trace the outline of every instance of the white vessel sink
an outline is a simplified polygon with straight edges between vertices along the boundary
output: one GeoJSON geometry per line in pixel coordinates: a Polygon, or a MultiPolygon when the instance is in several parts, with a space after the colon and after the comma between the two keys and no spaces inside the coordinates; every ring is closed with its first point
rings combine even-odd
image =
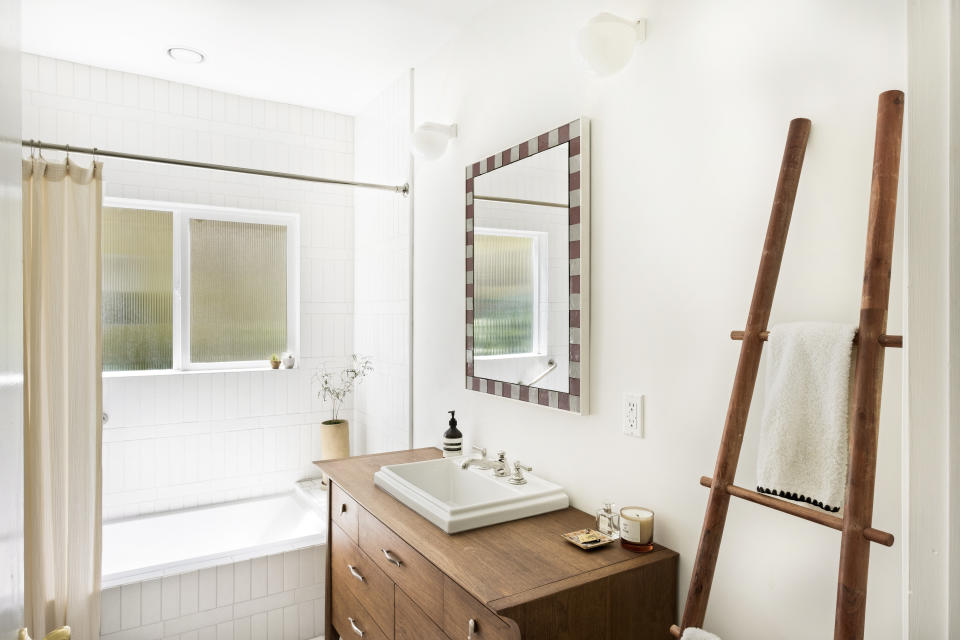
{"type": "Polygon", "coordinates": [[[464,456],[384,466],[373,475],[376,485],[447,533],[455,533],[566,508],[569,504],[568,497],[561,487],[530,474],[525,474],[528,483],[521,485],[508,484],[507,478],[496,478],[491,470],[472,467],[462,470],[461,463],[468,458],[464,456]]]}

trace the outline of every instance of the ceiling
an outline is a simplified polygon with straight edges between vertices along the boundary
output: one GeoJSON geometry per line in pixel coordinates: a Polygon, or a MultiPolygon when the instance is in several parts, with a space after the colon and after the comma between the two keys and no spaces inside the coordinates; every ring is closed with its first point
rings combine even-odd
{"type": "Polygon", "coordinates": [[[237,94],[355,114],[398,75],[413,67],[470,24],[470,18],[499,0],[83,0],[22,0],[23,49],[28,52],[96,66],[152,76],[237,94]],[[201,65],[176,63],[165,54],[173,45],[201,50],[207,58],[201,65]]]}

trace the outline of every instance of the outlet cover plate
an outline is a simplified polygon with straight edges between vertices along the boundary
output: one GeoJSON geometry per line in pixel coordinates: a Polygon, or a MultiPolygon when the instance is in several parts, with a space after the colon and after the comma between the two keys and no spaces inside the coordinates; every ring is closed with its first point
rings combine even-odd
{"type": "Polygon", "coordinates": [[[623,401],[622,422],[623,433],[629,436],[641,438],[645,437],[644,420],[644,395],[625,393],[623,401]]]}

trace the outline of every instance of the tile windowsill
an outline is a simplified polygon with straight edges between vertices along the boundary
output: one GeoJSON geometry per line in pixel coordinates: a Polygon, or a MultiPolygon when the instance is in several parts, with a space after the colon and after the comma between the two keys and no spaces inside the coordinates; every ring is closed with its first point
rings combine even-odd
{"type": "Polygon", "coordinates": [[[168,376],[225,373],[281,372],[288,372],[300,370],[301,366],[295,366],[291,369],[282,368],[274,369],[270,367],[236,368],[217,369],[165,370],[121,371],[103,371],[101,376],[105,379],[113,379],[136,378],[156,376],[168,376]]]}

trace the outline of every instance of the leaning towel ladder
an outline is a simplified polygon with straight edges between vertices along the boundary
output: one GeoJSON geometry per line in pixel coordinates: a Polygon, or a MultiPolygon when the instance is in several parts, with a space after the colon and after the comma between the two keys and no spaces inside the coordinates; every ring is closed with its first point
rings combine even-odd
{"type": "Polygon", "coordinates": [[[853,396],[853,413],[850,429],[848,470],[843,518],[742,488],[733,484],[767,328],[811,123],[806,118],[791,121],[758,274],[745,330],[732,332],[730,338],[743,341],[713,478],[701,478],[700,484],[711,489],[681,625],[672,625],[669,632],[678,639],[686,627],[702,628],[731,495],[842,531],[834,640],[863,640],[870,542],[893,546],[894,536],[872,527],[879,415],[885,347],[902,347],[902,337],[885,335],[888,306],[899,171],[904,95],[894,89],[880,94],[878,111],[866,251],[853,396]]]}

